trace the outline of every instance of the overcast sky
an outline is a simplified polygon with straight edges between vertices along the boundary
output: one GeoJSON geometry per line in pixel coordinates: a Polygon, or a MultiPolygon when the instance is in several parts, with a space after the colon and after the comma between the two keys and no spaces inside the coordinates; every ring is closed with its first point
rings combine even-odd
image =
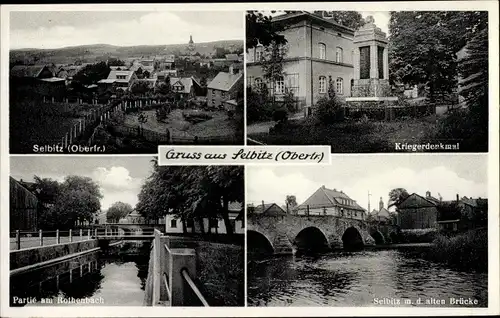
{"type": "Polygon", "coordinates": [[[456,195],[472,197],[487,197],[487,156],[481,155],[395,155],[385,156],[378,155],[368,156],[344,155],[342,156],[332,156],[332,166],[287,166],[265,167],[247,167],[246,179],[247,183],[247,203],[261,204],[262,200],[269,203],[274,202],[281,206],[284,202],[287,195],[296,195],[298,204],[302,203],[321,186],[344,191],[348,196],[364,208],[368,209],[368,190],[371,194],[371,210],[377,207],[381,196],[386,207],[390,190],[400,187],[406,189],[410,194],[414,192],[424,196],[427,190],[437,199],[439,194],[446,200],[455,200],[456,195]]]}
{"type": "Polygon", "coordinates": [[[11,176],[17,180],[33,181],[34,175],[44,178],[51,178],[62,182],[66,176],[71,175],[86,176],[91,178],[101,186],[101,191],[103,195],[101,202],[101,209],[106,210],[109,206],[115,202],[120,201],[131,204],[134,208],[138,200],[137,196],[145,179],[151,175],[152,169],[151,160],[154,158],[149,156],[143,157],[124,157],[120,156],[108,157],[88,157],[48,156],[21,156],[21,157],[10,157],[11,171],[11,176]]]}
{"type": "Polygon", "coordinates": [[[242,11],[183,11],[173,12],[158,11],[150,12],[126,11],[122,12],[102,11],[20,11],[10,13],[10,43],[11,49],[27,48],[59,48],[67,46],[72,46],[94,44],[108,44],[122,46],[142,45],[187,44],[191,34],[195,43],[223,40],[244,40],[244,16],[242,11]]]}

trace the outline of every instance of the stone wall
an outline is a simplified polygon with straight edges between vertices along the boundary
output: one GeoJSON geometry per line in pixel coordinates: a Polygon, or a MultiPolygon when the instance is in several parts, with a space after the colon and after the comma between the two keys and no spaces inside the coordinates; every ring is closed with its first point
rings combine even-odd
{"type": "Polygon", "coordinates": [[[92,239],[94,240],[89,240],[69,243],[63,244],[38,247],[13,251],[10,252],[10,270],[16,269],[27,266],[54,259],[98,247],[98,240],[92,239]]]}

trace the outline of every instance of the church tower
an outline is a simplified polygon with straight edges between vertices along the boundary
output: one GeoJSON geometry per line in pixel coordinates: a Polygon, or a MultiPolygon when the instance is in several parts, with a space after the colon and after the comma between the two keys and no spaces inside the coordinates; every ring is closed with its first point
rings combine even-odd
{"type": "Polygon", "coordinates": [[[384,204],[382,198],[383,197],[380,197],[379,206],[379,211],[380,211],[384,208],[384,204]]]}
{"type": "Polygon", "coordinates": [[[187,49],[190,55],[193,55],[195,49],[195,45],[193,39],[192,40],[192,35],[190,35],[190,38],[187,49]]]}

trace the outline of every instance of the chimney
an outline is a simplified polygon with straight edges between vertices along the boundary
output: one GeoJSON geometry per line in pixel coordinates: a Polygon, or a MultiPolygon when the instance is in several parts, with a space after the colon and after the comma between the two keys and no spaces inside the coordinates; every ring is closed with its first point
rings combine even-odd
{"type": "Polygon", "coordinates": [[[456,201],[459,202],[459,195],[457,192],[456,197],[456,201]]]}
{"type": "Polygon", "coordinates": [[[229,72],[231,75],[234,74],[234,69],[233,65],[230,65],[229,68],[229,72]]]}
{"type": "Polygon", "coordinates": [[[431,197],[431,192],[429,191],[426,192],[426,196],[427,198],[431,197]]]}
{"type": "Polygon", "coordinates": [[[323,186],[320,188],[325,189],[325,185],[321,185],[323,186]]]}
{"type": "Polygon", "coordinates": [[[262,200],[262,211],[263,213],[265,208],[264,201],[265,200],[262,200]]]}

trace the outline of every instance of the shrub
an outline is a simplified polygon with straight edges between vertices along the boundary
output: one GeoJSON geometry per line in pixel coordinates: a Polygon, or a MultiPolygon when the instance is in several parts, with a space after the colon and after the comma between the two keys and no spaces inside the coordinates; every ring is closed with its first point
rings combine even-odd
{"type": "Polygon", "coordinates": [[[288,119],[288,114],[287,110],[282,108],[283,109],[278,109],[273,112],[273,120],[279,123],[283,123],[287,121],[288,119]]]}
{"type": "Polygon", "coordinates": [[[449,237],[442,235],[438,235],[433,242],[434,244],[433,248],[425,255],[428,259],[439,262],[446,263],[453,266],[465,269],[470,269],[478,271],[487,271],[488,263],[488,235],[487,230],[469,230],[471,231],[454,236],[449,237]]]}
{"type": "Polygon", "coordinates": [[[437,229],[433,228],[427,229],[409,229],[401,230],[398,238],[399,242],[404,243],[429,243],[433,241],[436,237],[438,233],[437,229]]]}
{"type": "Polygon", "coordinates": [[[315,113],[318,120],[323,123],[326,124],[334,122],[342,121],[344,119],[342,107],[344,106],[342,102],[335,95],[333,98],[328,98],[324,97],[318,100],[315,107],[316,109],[315,113]]]}

